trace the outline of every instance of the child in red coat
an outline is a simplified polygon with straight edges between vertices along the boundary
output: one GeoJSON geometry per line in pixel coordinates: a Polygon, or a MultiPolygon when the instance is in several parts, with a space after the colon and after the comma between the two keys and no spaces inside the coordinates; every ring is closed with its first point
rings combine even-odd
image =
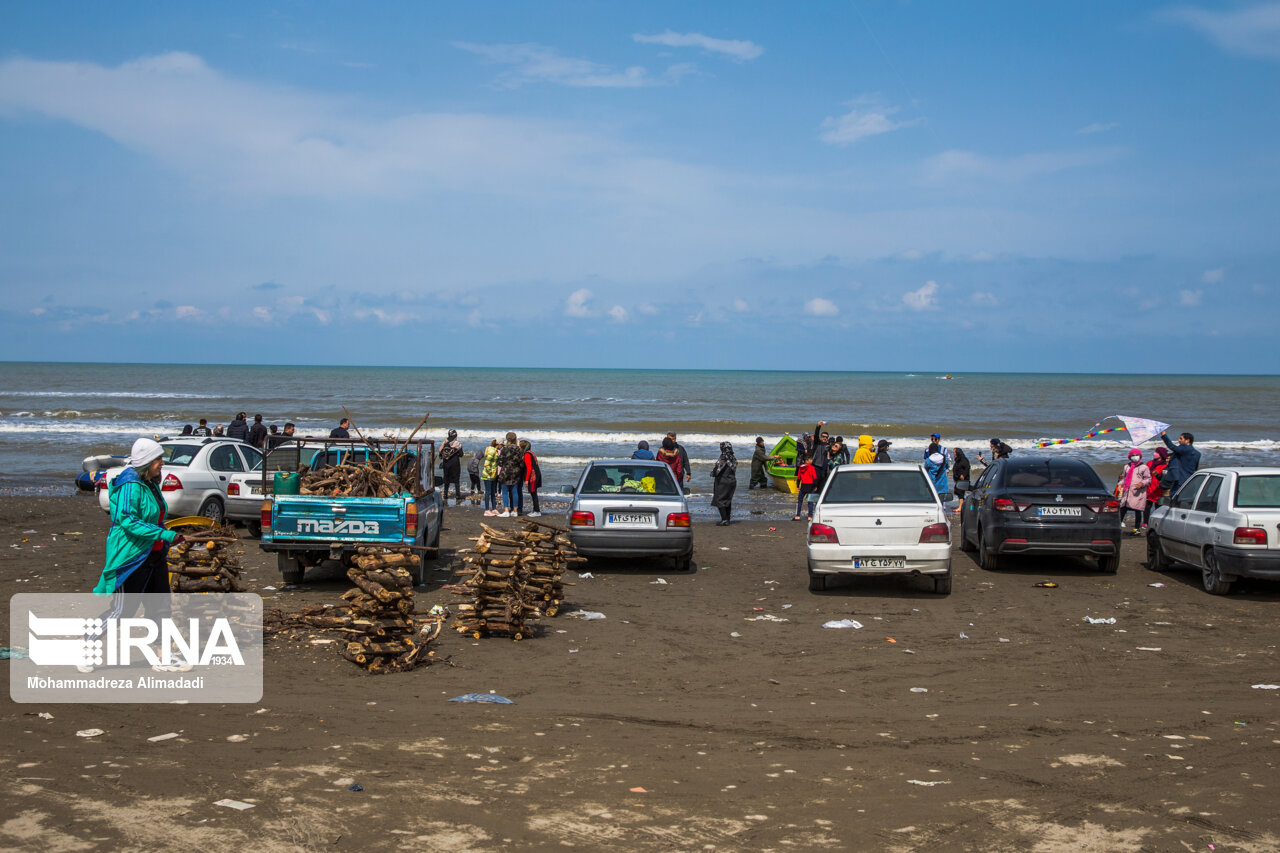
{"type": "MultiPolygon", "coordinates": [[[[802,514],[806,497],[816,490],[817,470],[812,464],[812,458],[804,455],[800,460],[796,473],[798,488],[798,496],[796,512],[793,520],[802,520],[802,514]]],[[[811,508],[808,515],[811,517],[811,508]]]]}

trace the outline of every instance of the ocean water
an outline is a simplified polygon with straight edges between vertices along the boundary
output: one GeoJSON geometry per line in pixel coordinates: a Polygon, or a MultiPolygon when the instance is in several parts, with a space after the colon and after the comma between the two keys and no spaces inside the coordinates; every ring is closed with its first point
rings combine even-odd
{"type": "Polygon", "coordinates": [[[87,454],[125,453],[136,436],[172,435],[204,416],[212,425],[229,423],[237,411],[263,414],[266,423],[296,422],[300,434],[327,435],[347,408],[365,435],[405,434],[430,412],[426,436],[440,439],[454,427],[469,452],[510,430],[531,441],[544,469],[544,496],[573,481],[587,459],[629,455],[642,438],[655,447],[666,430],[675,429],[692,457],[696,498],[710,493],[709,471],[723,439],[732,442],[740,460],[739,499],[746,506],[777,511],[782,495],[746,495],[747,462],[757,434],[770,446],[782,435],[811,431],[818,418],[853,445],[862,432],[891,440],[894,459],[918,459],[934,430],[974,458],[990,437],[1001,437],[1019,452],[1080,456],[1106,472],[1123,461],[1127,438],[1124,432],[1054,448],[1033,449],[1039,440],[1079,437],[1108,415],[1123,414],[1157,419],[1194,433],[1205,464],[1280,465],[1280,376],[1001,374],[879,373],[490,368],[416,368],[0,363],[0,491],[70,483],[87,454]]]}

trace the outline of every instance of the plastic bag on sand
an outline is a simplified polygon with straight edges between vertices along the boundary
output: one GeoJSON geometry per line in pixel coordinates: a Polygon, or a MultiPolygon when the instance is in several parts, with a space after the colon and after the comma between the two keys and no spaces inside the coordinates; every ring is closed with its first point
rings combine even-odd
{"type": "Polygon", "coordinates": [[[585,620],[599,620],[607,618],[603,613],[595,611],[573,611],[564,615],[573,618],[579,618],[585,620]]]}
{"type": "Polygon", "coordinates": [[[823,624],[822,628],[838,629],[851,628],[856,629],[860,629],[864,626],[855,620],[847,619],[835,620],[829,621],[823,624]]]}
{"type": "Polygon", "coordinates": [[[1116,624],[1116,617],[1102,618],[1096,618],[1085,616],[1082,620],[1090,624],[1116,624]]]}
{"type": "Polygon", "coordinates": [[[469,693],[447,700],[451,702],[474,703],[509,704],[515,704],[512,700],[496,694],[484,693],[469,693]]]}

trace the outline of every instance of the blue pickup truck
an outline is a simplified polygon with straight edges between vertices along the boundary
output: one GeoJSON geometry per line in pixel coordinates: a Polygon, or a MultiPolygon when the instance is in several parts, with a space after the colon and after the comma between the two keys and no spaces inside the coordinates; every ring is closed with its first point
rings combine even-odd
{"type": "Polygon", "coordinates": [[[359,547],[415,547],[420,558],[413,570],[417,584],[425,580],[425,564],[437,558],[444,506],[434,482],[435,446],[429,439],[398,444],[391,441],[315,438],[294,438],[274,444],[266,454],[262,478],[261,549],[275,553],[284,583],[301,584],[306,569],[329,559],[349,566],[359,547]],[[344,493],[339,485],[324,486],[353,464],[378,486],[366,489],[380,496],[354,496],[344,493]],[[295,489],[275,486],[290,481],[294,487],[310,480],[314,487],[290,494],[295,489]]]}

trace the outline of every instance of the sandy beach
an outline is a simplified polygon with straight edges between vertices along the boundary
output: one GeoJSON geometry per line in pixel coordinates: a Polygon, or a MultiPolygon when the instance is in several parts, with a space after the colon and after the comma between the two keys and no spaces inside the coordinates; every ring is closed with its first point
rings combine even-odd
{"type": "MultiPolygon", "coordinates": [[[[668,563],[597,563],[571,588],[560,616],[544,619],[532,640],[475,640],[447,630],[435,645],[437,663],[404,675],[369,676],[340,658],[321,632],[267,640],[264,697],[253,705],[4,705],[2,848],[27,850],[173,849],[497,851],[503,849],[751,850],[1272,851],[1280,848],[1280,820],[1273,808],[1280,782],[1280,691],[1251,687],[1279,682],[1280,587],[1245,581],[1231,597],[1207,596],[1189,571],[1160,576],[1144,568],[1142,540],[1127,537],[1117,577],[1072,560],[1031,560],[988,573],[956,549],[954,594],[940,598],[910,580],[855,581],[818,595],[806,590],[802,524],[745,521],[726,528],[698,524],[694,572],[675,575],[668,563]],[[513,705],[455,704],[450,697],[488,690],[512,699],[513,705]],[[823,629],[823,622],[856,619],[862,629],[823,629]],[[242,812],[213,805],[224,798],[254,805],[242,812]],[[601,611],[603,621],[572,619],[573,610],[601,611]],[[92,726],[106,733],[86,740],[75,733],[92,726]],[[1117,618],[1115,624],[1087,624],[1085,617],[1117,618]]],[[[0,498],[0,581],[11,593],[87,591],[100,568],[108,519],[90,498],[0,498]]],[[[281,591],[273,557],[244,540],[246,577],[270,609],[335,601],[348,584],[337,572],[315,575],[301,591],[281,591]]],[[[479,510],[449,507],[436,579],[419,592],[420,609],[458,599],[439,588],[461,563],[451,553],[478,532],[479,510]]]]}

